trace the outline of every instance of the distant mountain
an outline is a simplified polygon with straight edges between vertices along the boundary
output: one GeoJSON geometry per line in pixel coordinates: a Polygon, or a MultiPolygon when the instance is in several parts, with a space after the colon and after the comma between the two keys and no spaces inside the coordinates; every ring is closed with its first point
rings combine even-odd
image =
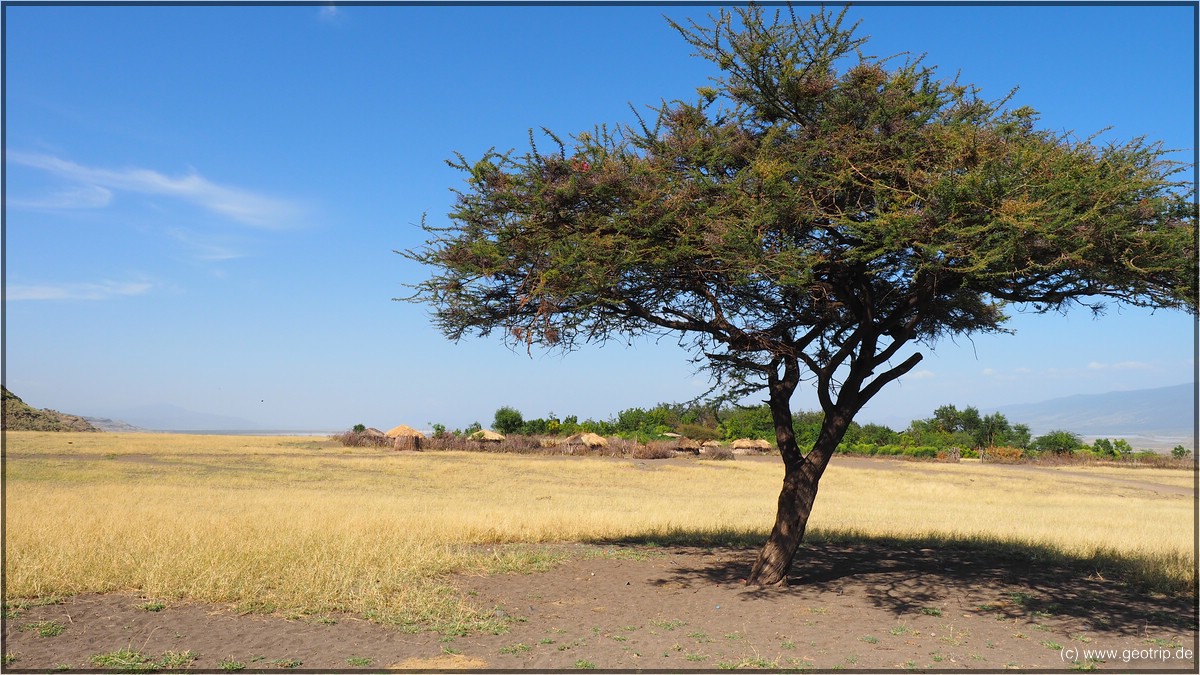
{"type": "Polygon", "coordinates": [[[168,431],[206,431],[257,430],[261,428],[258,423],[242,418],[194,411],[167,404],[156,404],[102,412],[102,417],[119,420],[145,430],[168,431]]]}
{"type": "Polygon", "coordinates": [[[56,431],[95,432],[101,431],[81,417],[47,409],[34,409],[16,395],[1,386],[3,402],[3,429],[9,430],[56,431]]]}
{"type": "Polygon", "coordinates": [[[1083,436],[1134,437],[1174,439],[1189,439],[1193,438],[1196,413],[1193,385],[1189,383],[1159,388],[1076,395],[1048,400],[1037,403],[1001,406],[997,409],[1011,422],[1029,425],[1034,436],[1060,429],[1070,431],[1083,436]]]}
{"type": "Polygon", "coordinates": [[[82,418],[95,427],[102,431],[127,433],[134,432],[143,432],[148,430],[135,426],[121,420],[116,420],[109,418],[91,417],[85,416],[82,418]]]}

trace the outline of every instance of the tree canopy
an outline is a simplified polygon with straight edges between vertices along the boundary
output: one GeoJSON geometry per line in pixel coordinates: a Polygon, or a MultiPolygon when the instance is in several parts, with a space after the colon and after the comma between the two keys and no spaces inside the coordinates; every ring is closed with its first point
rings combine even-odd
{"type": "Polygon", "coordinates": [[[1104,143],[1039,128],[1035,109],[1010,106],[1010,95],[989,100],[975,87],[940,78],[917,58],[872,58],[842,14],[822,10],[807,19],[752,6],[714,16],[708,25],[671,23],[696,51],[721,72],[690,101],[671,101],[632,124],[597,126],[564,139],[549,130],[524,153],[490,151],[477,161],[453,160],[466,178],[447,226],[424,225],[431,239],[406,255],[436,270],[409,298],[435,307],[434,321],[450,339],[498,332],[510,343],[565,349],[621,337],[673,333],[732,395],[767,388],[781,453],[789,473],[803,471],[813,486],[854,414],[885,385],[910,371],[922,357],[917,348],[947,336],[1004,331],[1009,305],[1044,312],[1082,304],[1099,311],[1106,301],[1197,311],[1195,193],[1161,144],[1143,139],[1104,143]],[[823,431],[808,456],[796,445],[789,400],[801,379],[813,379],[825,418],[823,431]]]}

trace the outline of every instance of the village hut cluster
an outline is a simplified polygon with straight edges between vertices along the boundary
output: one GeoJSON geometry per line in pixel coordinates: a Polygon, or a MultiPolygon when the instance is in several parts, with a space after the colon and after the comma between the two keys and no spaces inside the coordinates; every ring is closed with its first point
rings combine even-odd
{"type": "MultiPolygon", "coordinates": [[[[731,453],[735,455],[758,454],[771,451],[772,445],[765,440],[744,438],[735,440],[728,444],[713,440],[702,442],[669,432],[667,446],[677,454],[691,455],[731,453]]],[[[377,441],[377,445],[391,445],[396,451],[421,451],[426,445],[427,437],[421,432],[408,425],[401,424],[385,432],[369,427],[364,433],[377,441]]],[[[583,432],[565,438],[542,438],[538,440],[543,448],[564,448],[567,454],[585,454],[589,451],[610,446],[610,440],[592,432],[583,432]]],[[[505,435],[493,430],[482,429],[467,435],[466,440],[484,445],[501,443],[507,440],[505,435]]]]}

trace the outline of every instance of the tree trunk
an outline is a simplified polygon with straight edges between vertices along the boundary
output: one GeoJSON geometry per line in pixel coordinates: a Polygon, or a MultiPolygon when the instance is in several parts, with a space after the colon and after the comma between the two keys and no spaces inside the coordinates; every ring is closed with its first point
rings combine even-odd
{"type": "Polygon", "coordinates": [[[854,415],[837,412],[832,414],[827,413],[818,438],[811,451],[798,463],[785,460],[785,474],[783,486],[779,497],[775,524],[747,580],[747,584],[764,586],[775,585],[782,586],[787,584],[787,576],[803,538],[817,492],[820,478],[854,415]]]}
{"type": "Polygon", "coordinates": [[[775,524],[769,537],[761,551],[746,582],[751,585],[786,585],[787,576],[804,535],[807,523],[817,492],[818,480],[809,474],[807,464],[798,471],[788,471],[785,475],[783,487],[779,497],[775,524]]]}

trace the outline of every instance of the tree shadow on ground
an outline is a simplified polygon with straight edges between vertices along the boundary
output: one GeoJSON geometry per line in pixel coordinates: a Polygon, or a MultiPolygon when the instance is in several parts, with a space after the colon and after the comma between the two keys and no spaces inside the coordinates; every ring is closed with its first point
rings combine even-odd
{"type": "Polygon", "coordinates": [[[728,554],[702,565],[676,566],[659,584],[703,582],[743,586],[739,595],[746,600],[778,601],[809,592],[853,593],[867,598],[873,605],[899,616],[955,600],[965,604],[966,609],[1006,618],[1073,617],[1088,621],[1094,628],[1132,633],[1147,625],[1178,630],[1197,630],[1196,590],[1140,559],[1109,553],[1101,556],[1075,557],[1044,545],[944,538],[930,540],[856,536],[848,540],[819,541],[801,546],[785,587],[744,587],[744,580],[748,577],[762,539],[752,542],[747,535],[716,537],[707,533],[689,541],[688,537],[629,539],[608,544],[692,546],[728,554]]]}

